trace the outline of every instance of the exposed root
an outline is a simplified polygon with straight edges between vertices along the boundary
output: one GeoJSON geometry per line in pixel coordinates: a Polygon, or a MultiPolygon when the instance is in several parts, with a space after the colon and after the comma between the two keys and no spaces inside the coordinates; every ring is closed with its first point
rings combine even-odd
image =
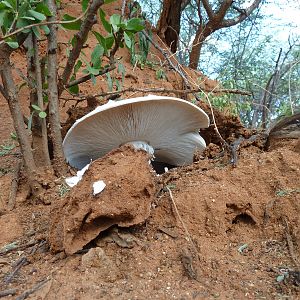
{"type": "Polygon", "coordinates": [[[285,227],[285,231],[287,243],[290,255],[293,262],[296,268],[299,269],[300,267],[300,265],[296,253],[295,255],[293,240],[292,242],[292,237],[290,233],[290,230],[287,218],[284,216],[282,219],[285,227]]]}

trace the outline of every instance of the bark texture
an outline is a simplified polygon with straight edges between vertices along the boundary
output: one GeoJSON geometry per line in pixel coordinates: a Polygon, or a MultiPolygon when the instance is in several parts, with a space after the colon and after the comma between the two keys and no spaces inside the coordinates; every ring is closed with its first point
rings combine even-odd
{"type": "Polygon", "coordinates": [[[192,49],[190,53],[189,61],[189,67],[193,69],[197,69],[199,63],[200,57],[201,49],[206,39],[214,32],[220,29],[230,27],[242,22],[258,7],[262,0],[254,0],[248,8],[244,9],[235,6],[235,1],[231,0],[224,0],[219,3],[218,9],[214,10],[208,0],[197,0],[198,7],[198,11],[199,23],[197,26],[196,34],[193,43],[192,49]],[[230,8],[235,15],[235,16],[231,18],[227,19],[226,17],[228,14],[230,8]],[[206,14],[207,19],[203,20],[206,14]],[[206,11],[204,15],[203,9],[206,11]]]}
{"type": "Polygon", "coordinates": [[[164,40],[174,54],[177,50],[178,42],[180,30],[180,20],[181,16],[182,0],[166,0],[163,2],[163,6],[159,21],[158,20],[157,28],[158,34],[162,40],[164,40]]]}
{"type": "MultiPolygon", "coordinates": [[[[51,138],[53,146],[53,162],[54,168],[58,175],[63,175],[67,173],[67,168],[64,157],[62,145],[62,140],[60,120],[57,79],[57,24],[53,24],[49,26],[50,33],[47,38],[48,40],[48,90],[49,112],[49,119],[51,131],[51,138]]],[[[52,17],[49,17],[49,21],[55,21],[57,13],[56,5],[54,0],[47,0],[48,6],[52,13],[52,17]]]]}

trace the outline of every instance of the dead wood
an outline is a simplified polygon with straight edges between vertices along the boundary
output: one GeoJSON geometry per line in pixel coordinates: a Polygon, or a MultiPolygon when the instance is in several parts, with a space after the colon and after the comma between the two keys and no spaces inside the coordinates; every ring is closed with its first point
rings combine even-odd
{"type": "Polygon", "coordinates": [[[285,228],[285,232],[287,243],[288,249],[292,260],[296,268],[299,269],[300,267],[300,265],[296,254],[295,254],[293,241],[291,236],[289,224],[287,219],[285,216],[282,218],[285,228]]]}
{"type": "Polygon", "coordinates": [[[50,279],[51,278],[47,278],[43,280],[34,285],[31,289],[26,290],[26,291],[16,298],[16,300],[23,300],[25,299],[32,294],[43,287],[43,285],[45,285],[50,279]]]}
{"type": "Polygon", "coordinates": [[[16,294],[17,293],[17,289],[5,289],[7,290],[0,291],[0,298],[8,296],[12,296],[16,294]]]}
{"type": "Polygon", "coordinates": [[[28,263],[27,257],[23,256],[15,263],[14,268],[12,272],[6,276],[5,275],[4,281],[6,284],[10,283],[23,266],[28,263]]]}

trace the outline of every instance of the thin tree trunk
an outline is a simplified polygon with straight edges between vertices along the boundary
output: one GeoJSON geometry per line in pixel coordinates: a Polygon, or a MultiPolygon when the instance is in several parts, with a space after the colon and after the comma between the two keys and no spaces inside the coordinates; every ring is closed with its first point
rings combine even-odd
{"type": "Polygon", "coordinates": [[[192,48],[189,58],[189,67],[193,69],[197,69],[199,63],[200,57],[201,49],[206,38],[206,36],[204,36],[203,31],[204,31],[202,25],[199,25],[196,32],[196,35],[193,41],[192,48]]]}
{"type": "Polygon", "coordinates": [[[30,103],[31,121],[32,145],[34,159],[37,166],[49,166],[51,165],[48,148],[48,141],[46,123],[46,119],[42,119],[38,117],[38,112],[33,109],[31,105],[33,104],[39,106],[42,110],[43,108],[42,81],[41,76],[41,70],[38,52],[38,47],[36,38],[31,32],[24,43],[26,49],[27,63],[27,70],[28,82],[30,90],[30,103]]]}
{"type": "MultiPolygon", "coordinates": [[[[48,66],[47,64],[48,72],[48,90],[49,112],[49,119],[51,131],[51,137],[53,145],[53,163],[55,171],[60,175],[64,175],[67,171],[67,167],[64,158],[63,150],[62,145],[62,140],[59,109],[57,77],[57,26],[58,25],[54,24],[49,26],[50,33],[47,38],[48,40],[48,66]]],[[[54,0],[47,0],[47,4],[52,14],[48,21],[52,21],[56,20],[57,12],[56,5],[54,0]]]]}
{"type": "MultiPolygon", "coordinates": [[[[36,85],[37,103],[40,108],[44,111],[43,92],[41,67],[39,57],[39,53],[37,39],[35,35],[32,36],[33,40],[34,57],[36,85]]],[[[41,157],[41,164],[46,166],[50,166],[51,165],[48,147],[48,140],[47,131],[46,118],[42,118],[38,117],[38,123],[40,131],[39,134],[39,139],[41,143],[40,145],[35,145],[35,149],[40,149],[41,157]]],[[[36,162],[38,163],[37,159],[36,162]]]]}
{"type": "Polygon", "coordinates": [[[28,182],[32,192],[35,195],[39,195],[42,189],[41,185],[40,185],[36,179],[36,166],[34,160],[30,143],[29,135],[24,125],[23,116],[21,108],[19,102],[17,94],[16,87],[13,80],[12,71],[10,63],[9,56],[3,59],[3,57],[1,54],[0,63],[0,71],[3,84],[4,88],[5,96],[8,102],[9,107],[12,118],[23,157],[25,169],[28,177],[28,182]]]}
{"type": "Polygon", "coordinates": [[[163,3],[163,7],[157,26],[158,35],[162,38],[170,48],[174,54],[177,50],[180,30],[180,22],[182,7],[182,0],[164,0],[163,3]]]}

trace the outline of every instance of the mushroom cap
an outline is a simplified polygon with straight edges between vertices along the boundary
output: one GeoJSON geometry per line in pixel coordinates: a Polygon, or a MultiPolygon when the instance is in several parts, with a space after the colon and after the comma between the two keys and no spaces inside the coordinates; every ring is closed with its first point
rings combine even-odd
{"type": "Polygon", "coordinates": [[[206,113],[201,109],[195,105],[184,100],[172,97],[148,95],[149,96],[116,101],[111,101],[104,105],[100,106],[75,122],[66,135],[63,142],[63,148],[66,159],[69,164],[76,168],[81,169],[92,160],[98,159],[114,149],[119,147],[124,144],[136,141],[141,141],[146,143],[154,148],[155,161],[163,162],[177,166],[184,165],[192,163],[194,154],[196,150],[202,150],[207,146],[204,140],[199,134],[199,129],[209,127],[209,119],[206,113]]]}

